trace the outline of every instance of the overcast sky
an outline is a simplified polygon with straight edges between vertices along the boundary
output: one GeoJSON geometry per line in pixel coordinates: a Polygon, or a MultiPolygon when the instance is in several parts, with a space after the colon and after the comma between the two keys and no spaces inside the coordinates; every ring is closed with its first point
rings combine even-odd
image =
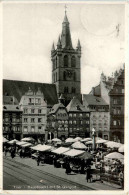
{"type": "MultiPolygon", "coordinates": [[[[9,79],[31,81],[46,83],[51,83],[52,79],[51,67],[51,49],[53,40],[56,46],[58,37],[62,30],[62,24],[64,16],[64,3],[53,4],[47,3],[13,3],[5,2],[3,5],[3,75],[4,79],[9,79]]],[[[117,69],[118,70],[123,64],[125,62],[124,57],[124,40],[125,42],[124,31],[125,26],[124,19],[124,13],[125,15],[124,5],[120,4],[113,5],[91,4],[78,3],[72,4],[67,4],[67,14],[70,25],[71,34],[73,46],[76,47],[78,38],[79,38],[82,46],[81,69],[81,89],[82,93],[89,93],[91,88],[99,83],[100,79],[100,75],[102,71],[108,76],[117,69]],[[119,23],[119,33],[117,32],[116,27],[119,23]]]]}

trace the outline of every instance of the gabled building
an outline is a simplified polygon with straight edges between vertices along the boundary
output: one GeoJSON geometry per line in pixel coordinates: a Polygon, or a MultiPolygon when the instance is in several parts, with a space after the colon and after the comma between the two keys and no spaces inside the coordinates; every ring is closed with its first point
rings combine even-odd
{"type": "Polygon", "coordinates": [[[60,138],[61,140],[65,140],[68,136],[68,114],[65,106],[60,102],[59,103],[54,105],[48,114],[47,119],[47,123],[46,136],[46,140],[52,138],[50,139],[55,138],[60,138]]]}
{"type": "Polygon", "coordinates": [[[3,136],[10,140],[11,139],[16,139],[20,140],[21,139],[22,129],[22,111],[18,103],[17,99],[13,96],[10,96],[6,95],[8,96],[3,96],[3,136]]]}
{"type": "Polygon", "coordinates": [[[68,105],[68,104],[73,97],[74,96],[78,97],[79,100],[81,100],[81,47],[79,39],[77,45],[76,49],[74,48],[73,48],[70,30],[70,27],[68,19],[66,13],[65,14],[64,19],[62,25],[62,30],[61,37],[60,35],[57,44],[57,45],[56,49],[53,43],[51,52],[52,68],[52,83],[56,85],[56,86],[58,97],[58,99],[62,93],[65,99],[65,106],[68,105]]]}
{"type": "Polygon", "coordinates": [[[110,119],[111,117],[110,126],[110,131],[111,139],[118,142],[124,143],[124,96],[125,92],[124,81],[124,69],[121,69],[117,74],[117,76],[114,82],[114,84],[112,88],[109,93],[110,99],[110,119]]]}
{"type": "Polygon", "coordinates": [[[86,95],[83,95],[83,104],[85,107],[90,113],[90,135],[92,135],[92,129],[94,128],[96,132],[96,136],[105,139],[109,139],[110,131],[110,122],[109,105],[100,97],[94,96],[90,94],[86,95]]]}
{"type": "Polygon", "coordinates": [[[44,96],[40,89],[37,89],[39,90],[35,92],[33,91],[29,88],[29,89],[21,98],[19,105],[20,105],[23,112],[22,119],[22,135],[23,137],[30,136],[36,139],[36,140],[41,139],[41,141],[45,139],[45,132],[47,120],[47,104],[44,99],[44,96]]]}
{"type": "Polygon", "coordinates": [[[73,98],[70,102],[67,107],[67,110],[69,118],[69,124],[68,122],[69,128],[69,136],[72,137],[78,137],[78,136],[83,138],[91,136],[90,135],[90,112],[82,105],[78,99],[79,98],[74,97],[73,98]]]}

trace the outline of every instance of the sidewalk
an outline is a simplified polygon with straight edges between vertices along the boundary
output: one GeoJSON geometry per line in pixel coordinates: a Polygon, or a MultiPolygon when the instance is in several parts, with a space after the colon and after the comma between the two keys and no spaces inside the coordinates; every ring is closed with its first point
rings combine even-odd
{"type": "MultiPolygon", "coordinates": [[[[106,183],[102,183],[99,181],[94,182],[90,183],[87,183],[86,179],[86,175],[84,174],[76,174],[72,172],[71,175],[67,175],[65,172],[65,169],[61,168],[56,168],[52,165],[46,164],[42,164],[39,166],[37,166],[37,161],[33,159],[29,158],[24,158],[22,159],[18,156],[16,156],[13,160],[14,161],[21,163],[34,168],[38,170],[39,170],[52,174],[56,176],[62,177],[63,179],[67,179],[67,180],[75,182],[79,184],[81,184],[88,187],[94,188],[96,190],[120,190],[120,186],[114,185],[115,184],[110,184],[108,185],[107,181],[106,183]]],[[[10,156],[9,155],[5,158],[12,160],[10,156]]]]}

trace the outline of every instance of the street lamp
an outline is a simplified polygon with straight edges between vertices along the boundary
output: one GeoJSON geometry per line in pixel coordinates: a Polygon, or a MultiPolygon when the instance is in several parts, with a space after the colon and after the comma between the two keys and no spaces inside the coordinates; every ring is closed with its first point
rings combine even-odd
{"type": "Polygon", "coordinates": [[[94,152],[95,150],[95,132],[96,132],[94,128],[92,130],[93,142],[93,148],[92,146],[94,152]]]}

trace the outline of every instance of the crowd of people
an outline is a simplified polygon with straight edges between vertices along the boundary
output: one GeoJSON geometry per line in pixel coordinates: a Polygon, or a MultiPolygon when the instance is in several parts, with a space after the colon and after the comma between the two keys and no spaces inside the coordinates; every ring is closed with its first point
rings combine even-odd
{"type": "MultiPolygon", "coordinates": [[[[78,157],[72,157],[74,158],[62,156],[53,154],[52,157],[52,163],[54,166],[54,167],[58,168],[62,167],[66,169],[65,173],[68,175],[72,173],[70,172],[77,171],[81,173],[79,174],[86,174],[86,181],[88,182],[92,182],[96,181],[93,178],[93,165],[98,170],[99,170],[97,174],[99,174],[100,178],[100,180],[104,180],[105,178],[109,178],[109,180],[113,180],[115,178],[121,186],[123,189],[124,185],[124,166],[121,162],[121,161],[117,159],[112,160],[108,161],[110,160],[105,161],[104,157],[111,152],[115,151],[115,149],[107,149],[109,148],[104,149],[104,147],[97,147],[95,151],[93,152],[91,147],[87,147],[87,152],[89,152],[92,156],[92,158],[88,159],[82,159],[78,157]]],[[[3,147],[5,156],[6,158],[8,152],[13,160],[14,157],[15,159],[16,154],[19,154],[19,157],[22,158],[26,157],[25,153],[25,149],[21,147],[22,148],[17,148],[16,144],[14,144],[10,147],[6,145],[3,147]]],[[[37,166],[41,166],[40,165],[42,161],[41,153],[38,153],[37,159],[37,166]]],[[[28,149],[28,157],[31,157],[32,151],[28,149]]],[[[50,158],[50,155],[46,153],[48,157],[49,156],[50,158]]]]}

